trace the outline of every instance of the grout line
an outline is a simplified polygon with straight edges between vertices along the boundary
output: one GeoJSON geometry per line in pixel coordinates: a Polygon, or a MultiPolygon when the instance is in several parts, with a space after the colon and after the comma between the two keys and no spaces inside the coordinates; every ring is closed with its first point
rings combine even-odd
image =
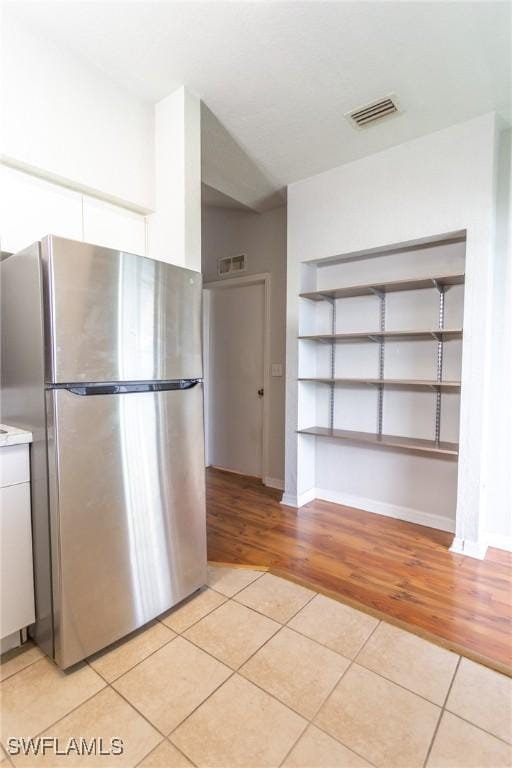
{"type": "MultiPolygon", "coordinates": [[[[230,671],[230,673],[226,679],[221,683],[206,697],[182,720],[167,734],[167,738],[176,746],[172,740],[172,735],[204,704],[237,673],[229,667],[227,667],[230,671]]],[[[212,656],[211,658],[214,658],[219,664],[219,660],[212,656]]],[[[206,651],[203,652],[207,653],[206,651]]]]}
{"type": "Polygon", "coordinates": [[[326,705],[341,682],[355,663],[355,659],[367,644],[381,623],[378,619],[377,623],[363,643],[357,652],[355,657],[351,659],[349,664],[339,679],[334,687],[315,714],[312,723],[322,731],[346,748],[349,749],[360,757],[368,762],[372,765],[374,765],[368,757],[358,752],[345,744],[333,734],[329,732],[320,724],[315,721],[320,712],[326,705]]]}
{"type": "MultiPolygon", "coordinates": [[[[353,660],[356,665],[375,675],[397,687],[413,695],[438,708],[443,709],[445,704],[439,704],[427,698],[422,694],[406,686],[367,666],[358,660],[358,657],[367,641],[365,642],[353,660]]],[[[458,661],[455,667],[455,671],[458,667],[460,661],[458,661]]],[[[463,657],[459,656],[459,660],[463,657]]],[[[450,687],[451,689],[451,682],[450,687]]]]}
{"type": "MultiPolygon", "coordinates": [[[[28,736],[25,738],[32,738],[34,739],[41,736],[47,731],[55,726],[71,714],[73,713],[83,705],[87,703],[107,688],[109,684],[106,684],[72,708],[59,718],[43,728],[43,729],[32,736],[28,736]]],[[[10,754],[5,750],[4,750],[8,756],[10,754]]],[[[99,678],[104,682],[103,678],[99,678]]],[[[42,661],[43,659],[39,660],[42,661]]]]}
{"type": "MultiPolygon", "coordinates": [[[[259,575],[255,577],[252,581],[242,587],[231,595],[226,595],[208,584],[206,584],[207,587],[213,590],[227,599],[232,599],[246,589],[251,586],[263,576],[270,572],[267,570],[263,571],[258,571],[259,575]]],[[[247,571],[252,570],[249,568],[247,569],[238,569],[243,571],[247,571]]],[[[222,566],[215,566],[219,568],[222,566]]]]}
{"type": "Polygon", "coordinates": [[[267,639],[264,643],[260,646],[245,660],[236,667],[231,666],[228,662],[217,657],[211,652],[206,649],[190,638],[183,636],[182,638],[193,645],[195,647],[208,655],[216,661],[224,665],[234,673],[237,672],[283,628],[280,625],[267,639]]]}
{"type": "Polygon", "coordinates": [[[443,709],[443,714],[445,713],[449,714],[458,719],[459,719],[489,736],[492,738],[497,740],[508,747],[509,749],[512,748],[512,742],[504,739],[491,732],[480,726],[451,710],[447,709],[443,709]]]}
{"type": "Polygon", "coordinates": [[[154,724],[141,710],[121,692],[112,686],[113,685],[108,684],[108,688],[109,687],[145,720],[151,727],[165,739],[166,737],[165,733],[162,732],[159,727],[154,724]]]}
{"type": "MultiPolygon", "coordinates": [[[[346,657],[334,651],[323,644],[298,632],[296,634],[309,640],[317,644],[318,646],[330,651],[349,662],[347,666],[339,676],[333,685],[326,698],[319,705],[312,716],[308,720],[308,724],[306,728],[295,741],[279,765],[282,766],[305,732],[310,727],[317,727],[314,722],[314,720],[324,705],[330,697],[352,663],[352,661],[346,657]]],[[[288,630],[294,632],[295,630],[287,625],[285,625],[288,630]]],[[[355,752],[345,745],[343,746],[356,754],[355,752]]],[[[326,734],[328,735],[332,738],[331,734],[326,734]]],[[[336,738],[335,740],[342,744],[336,738]]]]}
{"type": "Polygon", "coordinates": [[[197,764],[192,760],[190,756],[186,755],[186,753],[173,742],[171,740],[169,737],[166,737],[166,741],[175,749],[187,760],[195,767],[193,768],[197,768],[197,764]]]}
{"type": "Polygon", "coordinates": [[[426,768],[440,725],[443,716],[445,711],[446,704],[456,677],[459,668],[461,663],[461,658],[460,655],[453,674],[438,717],[430,742],[425,759],[423,764],[423,768],[426,768]]]}
{"type": "MultiPolygon", "coordinates": [[[[161,731],[141,710],[120,691],[114,686],[114,683],[119,681],[123,677],[152,656],[159,650],[173,642],[179,636],[175,634],[175,636],[147,656],[124,673],[111,682],[108,682],[101,674],[97,672],[101,679],[105,681],[106,685],[118,695],[132,708],[155,730],[165,739],[167,735],[161,731]]],[[[95,671],[93,667],[90,668],[95,671]]]]}
{"type": "Polygon", "coordinates": [[[311,725],[311,721],[306,718],[304,718],[306,721],[305,727],[302,730],[297,738],[293,742],[289,750],[288,750],[279,764],[279,768],[284,764],[290,754],[297,745],[298,743],[305,734],[308,729],[311,725]]]}
{"type": "MultiPolygon", "coordinates": [[[[287,626],[289,622],[299,614],[318,594],[317,592],[313,592],[312,596],[299,608],[284,622],[283,622],[268,615],[253,607],[239,601],[235,599],[236,603],[250,609],[256,613],[281,625],[281,628],[287,626]]],[[[309,591],[313,591],[311,589],[304,587],[304,589],[309,589],[309,591]]],[[[293,582],[287,582],[290,583],[295,583],[293,582]]],[[[239,593],[235,593],[238,595],[239,593]]]]}
{"type": "MultiPolygon", "coordinates": [[[[346,745],[335,736],[327,731],[314,721],[320,711],[325,706],[340,683],[354,663],[354,659],[349,659],[336,651],[332,651],[339,656],[349,662],[347,666],[343,671],[327,696],[317,709],[313,716],[309,720],[308,727],[311,726],[317,728],[339,744],[340,744],[351,752],[367,762],[371,765],[375,765],[368,758],[346,745]]],[[[377,620],[377,623],[361,646],[358,653],[362,650],[381,622],[377,620]]],[[[295,747],[302,736],[304,731],[302,733],[279,765],[282,765],[290,753],[295,747]]],[[[332,650],[322,643],[316,643],[323,648],[327,648],[327,650],[332,650]]],[[[302,636],[307,637],[307,635],[302,636]]]]}
{"type": "MultiPolygon", "coordinates": [[[[104,680],[107,685],[113,687],[113,684],[119,680],[163,648],[175,640],[179,635],[174,632],[174,636],[152,651],[145,657],[134,664],[126,670],[111,680],[104,677],[104,675],[97,671],[89,660],[89,657],[84,660],[91,668],[97,674],[104,680]]],[[[174,631],[165,625],[169,631],[174,631]]]]}
{"type": "Polygon", "coordinates": [[[133,767],[134,768],[138,768],[144,761],[147,757],[148,757],[156,750],[166,741],[165,736],[164,738],[160,740],[156,746],[154,747],[139,760],[133,767]]]}
{"type": "MultiPolygon", "coordinates": [[[[219,608],[226,603],[230,599],[220,593],[216,592],[214,593],[224,598],[222,602],[210,609],[203,615],[181,631],[176,630],[171,626],[167,624],[161,619],[156,619],[164,626],[172,631],[177,635],[181,636],[190,629],[219,608]]],[[[192,599],[200,594],[197,592],[190,598],[192,599]]],[[[171,611],[174,609],[170,609],[171,611]]]]}
{"type": "Polygon", "coordinates": [[[172,743],[168,737],[164,737],[161,741],[139,760],[133,768],[139,768],[146,759],[151,755],[165,743],[169,744],[175,749],[195,768],[197,768],[196,764],[180,749],[173,743],[172,743]]]}
{"type": "Polygon", "coordinates": [[[8,680],[14,676],[25,670],[32,666],[36,663],[40,661],[44,658],[50,658],[45,656],[36,658],[25,666],[8,675],[0,681],[0,686],[8,680]]]}

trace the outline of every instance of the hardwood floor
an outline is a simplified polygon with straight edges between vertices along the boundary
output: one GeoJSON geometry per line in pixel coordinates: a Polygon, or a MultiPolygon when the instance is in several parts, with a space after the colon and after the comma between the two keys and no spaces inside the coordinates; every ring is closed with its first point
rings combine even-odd
{"type": "Polygon", "coordinates": [[[512,554],[490,548],[484,562],[448,552],[452,534],[322,501],[314,501],[298,510],[280,505],[281,492],[266,488],[256,479],[209,468],[207,479],[208,558],[216,562],[267,567],[276,573],[287,576],[377,614],[511,675],[512,664],[512,554]]]}

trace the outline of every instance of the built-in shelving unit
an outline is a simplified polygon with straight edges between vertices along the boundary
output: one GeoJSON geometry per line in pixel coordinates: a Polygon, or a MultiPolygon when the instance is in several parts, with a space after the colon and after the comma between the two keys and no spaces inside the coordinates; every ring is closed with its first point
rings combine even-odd
{"type": "Polygon", "coordinates": [[[313,426],[297,430],[299,434],[310,435],[430,454],[454,457],[458,456],[458,444],[441,441],[441,392],[459,392],[461,385],[460,380],[443,380],[444,342],[462,338],[463,328],[445,328],[445,295],[450,287],[464,284],[464,273],[432,275],[364,284],[357,284],[300,293],[300,298],[316,302],[327,302],[331,305],[330,333],[303,334],[298,337],[300,341],[326,343],[331,345],[329,376],[301,376],[298,381],[330,385],[329,426],[313,426]],[[402,436],[383,434],[383,407],[384,389],[389,387],[416,390],[432,390],[435,394],[433,440],[402,436]],[[438,297],[438,324],[436,328],[386,330],[386,297],[389,293],[420,290],[435,289],[438,297]],[[375,433],[334,428],[334,400],[336,386],[375,386],[378,391],[377,414],[377,427],[375,433]],[[435,360],[436,379],[393,378],[385,377],[384,368],[385,345],[387,341],[437,341],[435,360]],[[379,344],[378,369],[376,377],[340,377],[336,375],[336,352],[338,344],[346,342],[359,343],[373,342],[379,344]],[[336,313],[338,300],[365,296],[375,296],[379,302],[379,328],[374,330],[337,333],[336,313]]]}

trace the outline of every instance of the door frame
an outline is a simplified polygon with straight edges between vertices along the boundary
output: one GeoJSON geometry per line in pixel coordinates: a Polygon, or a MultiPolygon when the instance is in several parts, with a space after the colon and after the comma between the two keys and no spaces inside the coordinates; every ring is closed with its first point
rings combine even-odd
{"type": "Polygon", "coordinates": [[[210,400],[210,347],[211,315],[210,292],[257,284],[263,284],[264,290],[263,365],[263,385],[264,389],[262,427],[262,455],[261,459],[262,481],[265,485],[268,474],[270,423],[270,412],[269,407],[271,355],[270,345],[271,325],[270,321],[271,299],[271,273],[260,273],[240,277],[227,277],[223,279],[203,283],[203,329],[204,333],[203,344],[205,421],[205,465],[210,466],[210,429],[209,422],[210,400]]]}

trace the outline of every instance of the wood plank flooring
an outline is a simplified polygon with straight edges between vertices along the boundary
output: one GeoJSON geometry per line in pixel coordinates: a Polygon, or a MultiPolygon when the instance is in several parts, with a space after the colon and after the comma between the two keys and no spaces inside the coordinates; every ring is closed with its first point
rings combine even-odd
{"type": "Polygon", "coordinates": [[[485,560],[481,561],[448,552],[452,534],[322,501],[314,501],[298,510],[280,505],[281,492],[264,487],[259,480],[209,468],[207,477],[208,558],[216,562],[266,567],[275,572],[340,597],[345,602],[357,605],[511,675],[512,667],[512,554],[490,548],[485,560]]]}

